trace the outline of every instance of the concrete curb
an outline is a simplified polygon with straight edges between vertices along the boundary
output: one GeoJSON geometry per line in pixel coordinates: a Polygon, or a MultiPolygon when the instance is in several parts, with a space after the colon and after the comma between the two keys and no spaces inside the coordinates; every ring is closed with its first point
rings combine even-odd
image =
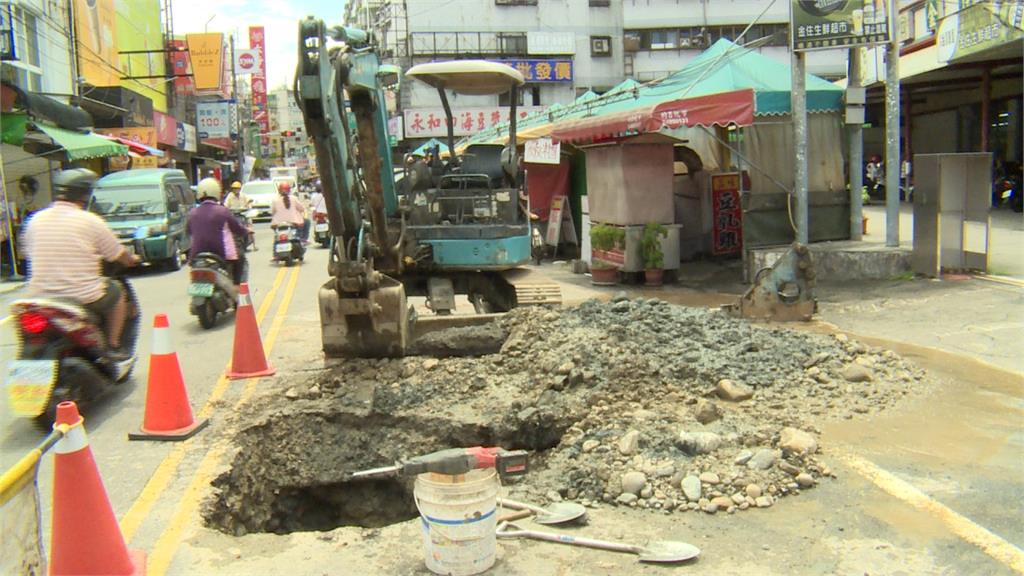
{"type": "Polygon", "coordinates": [[[0,284],[0,295],[4,295],[12,293],[25,287],[26,283],[22,281],[6,281],[0,284]]]}

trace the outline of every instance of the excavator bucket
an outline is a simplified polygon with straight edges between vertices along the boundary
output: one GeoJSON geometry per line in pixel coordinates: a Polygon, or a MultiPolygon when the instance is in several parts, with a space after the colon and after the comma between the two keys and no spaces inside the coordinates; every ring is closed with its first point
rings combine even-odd
{"type": "Polygon", "coordinates": [[[319,298],[323,348],[327,357],[399,357],[405,355],[410,339],[410,317],[403,284],[394,279],[384,276],[379,288],[369,291],[366,297],[341,297],[335,287],[335,280],[330,280],[320,288],[319,298]]]}
{"type": "Polygon", "coordinates": [[[738,302],[721,307],[727,312],[733,315],[754,320],[773,321],[809,321],[817,309],[817,303],[813,296],[815,273],[809,249],[804,245],[795,242],[790,249],[778,259],[773,266],[764,268],[758,271],[751,286],[738,302]]]}

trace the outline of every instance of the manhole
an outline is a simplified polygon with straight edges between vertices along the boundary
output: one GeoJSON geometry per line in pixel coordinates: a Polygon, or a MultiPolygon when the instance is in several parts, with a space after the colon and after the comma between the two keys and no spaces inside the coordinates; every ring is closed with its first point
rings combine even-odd
{"type": "Polygon", "coordinates": [[[326,531],[342,526],[381,527],[415,518],[417,513],[412,496],[413,478],[395,478],[349,482],[346,478],[350,472],[391,464],[400,459],[456,446],[499,445],[509,449],[522,448],[538,452],[555,446],[570,423],[538,423],[511,428],[455,422],[439,418],[406,418],[306,409],[297,413],[275,413],[260,423],[244,430],[237,437],[238,452],[229,471],[214,480],[215,496],[203,511],[207,525],[230,534],[239,535],[255,532],[288,533],[300,531],[326,531]]]}

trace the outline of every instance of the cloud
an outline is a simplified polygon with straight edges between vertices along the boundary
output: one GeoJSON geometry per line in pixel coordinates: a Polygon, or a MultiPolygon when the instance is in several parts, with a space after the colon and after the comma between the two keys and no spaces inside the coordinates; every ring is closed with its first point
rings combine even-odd
{"type": "Polygon", "coordinates": [[[320,0],[173,0],[174,31],[176,35],[206,31],[236,34],[236,49],[248,48],[248,26],[264,26],[266,35],[266,59],[268,84],[272,87],[291,83],[294,72],[297,50],[298,21],[308,13],[315,12],[320,0]]]}

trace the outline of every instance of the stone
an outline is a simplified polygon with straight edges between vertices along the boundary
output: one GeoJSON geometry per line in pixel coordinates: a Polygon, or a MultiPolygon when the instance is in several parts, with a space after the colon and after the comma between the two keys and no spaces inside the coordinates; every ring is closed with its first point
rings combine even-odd
{"type": "Polygon", "coordinates": [[[721,414],[717,405],[710,401],[702,398],[698,400],[695,409],[695,419],[701,424],[705,425],[715,421],[721,418],[721,414]]]}
{"type": "Polygon", "coordinates": [[[639,499],[637,495],[630,493],[622,493],[614,500],[617,502],[624,505],[630,505],[635,503],[639,499]]]}
{"type": "Polygon", "coordinates": [[[432,370],[438,366],[439,360],[435,358],[429,358],[423,361],[422,366],[424,370],[432,370]]]}
{"type": "Polygon", "coordinates": [[[566,362],[557,367],[556,373],[560,375],[568,375],[573,371],[575,367],[574,363],[570,361],[571,362],[566,362]]]}
{"type": "Polygon", "coordinates": [[[797,475],[802,471],[798,467],[784,460],[778,460],[777,467],[784,472],[793,476],[797,475]]]}
{"type": "Polygon", "coordinates": [[[620,438],[618,445],[618,449],[621,454],[626,455],[633,455],[637,450],[639,446],[640,432],[636,430],[630,430],[620,438]]]}
{"type": "Polygon", "coordinates": [[[739,493],[734,493],[731,497],[732,502],[736,505],[740,505],[746,502],[746,498],[743,494],[739,493]]]}
{"type": "Polygon", "coordinates": [[[769,496],[762,496],[755,499],[755,505],[759,508],[765,508],[770,507],[773,503],[773,499],[769,496]]]}
{"type": "Polygon", "coordinates": [[[538,412],[537,408],[531,406],[524,409],[518,412],[517,417],[520,421],[525,421],[529,419],[533,416],[538,412]]]}
{"type": "Polygon", "coordinates": [[[291,400],[298,399],[300,395],[299,395],[298,391],[295,387],[291,387],[286,390],[284,394],[286,398],[291,400]]]}
{"type": "Polygon", "coordinates": [[[671,464],[665,464],[657,468],[654,475],[661,478],[666,477],[672,477],[675,473],[675,467],[671,464]]]}
{"type": "Polygon", "coordinates": [[[623,475],[621,482],[623,492],[639,495],[646,483],[646,477],[642,472],[632,471],[623,475]]]}
{"type": "Polygon", "coordinates": [[[809,474],[805,472],[797,475],[795,479],[797,484],[801,487],[806,488],[814,486],[815,482],[814,478],[809,474]]]}
{"type": "Polygon", "coordinates": [[[734,504],[731,498],[727,496],[720,496],[712,499],[710,504],[716,505],[720,509],[727,509],[733,506],[734,504]]]}
{"type": "Polygon", "coordinates": [[[724,400],[734,402],[738,402],[750,399],[753,395],[753,390],[746,386],[728,379],[721,379],[718,383],[715,391],[718,397],[724,400]]]}
{"type": "Polygon", "coordinates": [[[640,493],[640,497],[646,499],[650,499],[653,495],[653,489],[648,485],[643,488],[640,493]]]}
{"type": "Polygon", "coordinates": [[[321,389],[319,385],[314,384],[313,386],[309,388],[308,393],[309,397],[319,397],[321,394],[321,389]]]}
{"type": "Polygon", "coordinates": [[[558,491],[554,490],[548,490],[545,495],[547,499],[551,502],[558,502],[562,501],[562,496],[558,491]]]}
{"type": "Polygon", "coordinates": [[[780,435],[779,447],[787,454],[795,454],[800,455],[813,454],[817,451],[818,445],[814,436],[802,430],[790,427],[782,428],[780,435]]]}
{"type": "Polygon", "coordinates": [[[616,292],[611,301],[614,303],[623,302],[628,302],[629,296],[627,292],[619,290],[621,291],[616,292]]]}
{"type": "Polygon", "coordinates": [[[618,313],[622,313],[630,311],[631,306],[629,300],[615,302],[612,306],[612,311],[618,313]]]}
{"type": "Polygon", "coordinates": [[[743,450],[738,454],[734,460],[735,465],[745,465],[752,457],[754,453],[750,450],[743,450]]]}
{"type": "Polygon", "coordinates": [[[701,498],[702,491],[701,480],[696,476],[690,475],[683,478],[681,485],[682,490],[687,499],[691,502],[698,502],[701,498]]]}
{"type": "Polygon", "coordinates": [[[691,455],[706,454],[712,452],[720,447],[722,443],[722,439],[719,435],[712,432],[684,432],[680,433],[677,442],[681,449],[691,455]]]}
{"type": "Polygon", "coordinates": [[[842,371],[841,376],[849,382],[857,383],[860,382],[869,382],[873,380],[873,374],[872,370],[860,364],[853,363],[847,365],[842,371]]]}
{"type": "Polygon", "coordinates": [[[588,453],[592,451],[600,445],[600,442],[596,440],[591,439],[583,442],[582,446],[582,450],[584,453],[588,453]]]}
{"type": "Polygon", "coordinates": [[[765,448],[757,451],[747,463],[748,468],[756,470],[766,470],[772,467],[778,456],[775,450],[765,448]]]}
{"type": "Polygon", "coordinates": [[[712,502],[708,502],[701,507],[701,510],[709,514],[714,514],[718,511],[719,507],[718,505],[712,502]]]}
{"type": "Polygon", "coordinates": [[[699,475],[700,481],[705,484],[716,485],[720,483],[720,479],[717,473],[711,472],[704,472],[699,475]]]}

